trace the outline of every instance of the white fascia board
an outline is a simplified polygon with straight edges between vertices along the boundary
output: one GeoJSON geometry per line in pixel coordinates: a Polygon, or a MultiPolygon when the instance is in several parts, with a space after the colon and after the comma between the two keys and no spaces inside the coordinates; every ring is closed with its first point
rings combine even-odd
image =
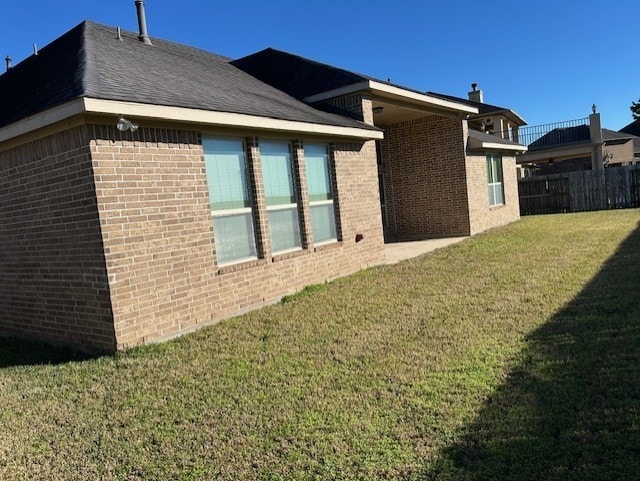
{"type": "Polygon", "coordinates": [[[207,125],[279,131],[362,139],[383,139],[383,132],[379,131],[364,129],[277,119],[241,114],[145,104],[138,103],[87,98],[79,98],[24,119],[0,129],[0,142],[2,142],[64,120],[75,115],[87,113],[118,115],[203,124],[207,125]]]}
{"type": "Polygon", "coordinates": [[[129,102],[84,98],[87,113],[108,114],[159,119],[164,120],[202,124],[216,126],[246,128],[277,131],[281,131],[364,139],[383,139],[383,132],[353,127],[346,127],[270,118],[237,113],[221,112],[178,107],[164,106],[129,102]]]}
{"type": "Polygon", "coordinates": [[[303,99],[305,102],[312,103],[330,99],[353,93],[360,91],[368,91],[374,94],[378,94],[387,98],[393,98],[407,102],[416,102],[423,106],[451,110],[462,113],[477,114],[479,109],[468,105],[438,98],[429,95],[416,92],[399,87],[372,80],[369,80],[310,96],[303,99]]]}
{"type": "Polygon", "coordinates": [[[485,141],[469,137],[468,142],[469,148],[474,149],[480,149],[497,151],[508,151],[523,152],[527,151],[528,147],[523,145],[517,144],[509,144],[497,142],[485,141]]]}
{"type": "Polygon", "coordinates": [[[514,110],[510,109],[509,112],[515,117],[518,122],[520,122],[522,123],[518,126],[524,126],[528,125],[526,121],[516,112],[514,110]]]}
{"type": "Polygon", "coordinates": [[[69,102],[28,117],[0,129],[0,143],[19,136],[53,124],[64,120],[75,115],[85,113],[85,108],[83,99],[76,99],[69,102]]]}
{"type": "Polygon", "coordinates": [[[528,150],[526,146],[520,145],[505,144],[501,143],[485,142],[481,142],[481,149],[506,150],[517,151],[524,152],[528,150]]]}
{"type": "Polygon", "coordinates": [[[463,113],[478,114],[478,108],[464,104],[431,96],[427,94],[423,94],[398,87],[374,81],[370,81],[370,87],[373,92],[401,98],[405,100],[412,100],[430,106],[434,106],[463,113]]]}

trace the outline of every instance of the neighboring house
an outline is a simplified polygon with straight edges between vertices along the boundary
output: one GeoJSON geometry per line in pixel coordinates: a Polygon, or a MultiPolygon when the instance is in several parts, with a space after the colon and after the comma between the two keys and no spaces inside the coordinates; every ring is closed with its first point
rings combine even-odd
{"type": "Polygon", "coordinates": [[[527,171],[528,175],[543,175],[627,165],[636,163],[634,156],[634,136],[629,134],[606,129],[600,127],[600,114],[594,112],[589,118],[578,121],[573,121],[566,126],[561,123],[549,129],[539,131],[544,133],[536,136],[528,145],[527,153],[519,157],[518,161],[527,171]]]}
{"type": "Polygon", "coordinates": [[[633,136],[634,150],[634,157],[635,163],[640,163],[640,119],[637,119],[621,129],[620,129],[619,133],[629,134],[633,136]]]}
{"type": "Polygon", "coordinates": [[[640,119],[637,119],[632,122],[621,129],[620,130],[619,132],[633,135],[637,137],[640,137],[640,119]]]}
{"type": "Polygon", "coordinates": [[[274,301],[289,293],[384,261],[381,201],[378,187],[381,182],[387,232],[399,237],[430,237],[472,234],[519,218],[514,156],[523,146],[467,128],[466,116],[477,114],[477,108],[369,79],[340,83],[343,74],[308,81],[302,77],[291,84],[316,90],[312,99],[271,86],[239,68],[230,59],[183,45],[131,33],[85,21],[0,76],[0,333],[108,352],[143,343],[163,340],[274,301]]]}
{"type": "Polygon", "coordinates": [[[526,148],[509,140],[473,131],[470,126],[473,122],[480,127],[484,118],[507,118],[503,125],[512,125],[512,131],[525,122],[507,109],[495,108],[485,113],[481,97],[475,102],[439,94],[420,92],[270,48],[237,60],[233,64],[261,80],[317,108],[347,115],[382,129],[385,135],[378,148],[378,166],[385,238],[389,240],[472,235],[490,228],[511,222],[519,218],[515,155],[526,148]]]}

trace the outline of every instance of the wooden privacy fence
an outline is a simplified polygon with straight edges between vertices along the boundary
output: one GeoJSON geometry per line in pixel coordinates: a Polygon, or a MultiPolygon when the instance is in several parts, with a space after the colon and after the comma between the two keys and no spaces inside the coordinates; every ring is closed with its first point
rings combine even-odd
{"type": "Polygon", "coordinates": [[[640,207],[640,165],[630,165],[593,171],[582,171],[533,177],[518,181],[520,208],[521,215],[588,211],[640,207]]]}

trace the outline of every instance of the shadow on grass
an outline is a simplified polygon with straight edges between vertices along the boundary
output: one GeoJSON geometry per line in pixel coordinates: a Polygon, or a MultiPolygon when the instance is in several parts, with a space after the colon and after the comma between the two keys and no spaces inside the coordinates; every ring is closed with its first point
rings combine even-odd
{"type": "Polygon", "coordinates": [[[63,364],[69,362],[78,362],[96,358],[98,356],[88,354],[69,348],[52,346],[44,343],[21,340],[13,338],[6,338],[0,337],[0,369],[10,367],[20,366],[43,365],[49,364],[52,365],[63,364]]]}
{"type": "Polygon", "coordinates": [[[418,478],[430,480],[621,480],[640,479],[640,230],[635,229],[589,284],[574,300],[528,337],[528,347],[521,364],[511,372],[503,385],[487,401],[475,421],[461,430],[456,443],[442,451],[438,460],[418,478]]]}

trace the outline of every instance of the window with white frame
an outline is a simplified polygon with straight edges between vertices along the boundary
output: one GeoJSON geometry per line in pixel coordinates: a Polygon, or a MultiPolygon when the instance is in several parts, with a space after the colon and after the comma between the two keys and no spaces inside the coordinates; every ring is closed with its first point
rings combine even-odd
{"type": "Polygon", "coordinates": [[[312,230],[314,245],[337,241],[337,233],[334,202],[330,164],[329,150],[327,145],[317,144],[306,144],[304,148],[304,154],[311,218],[312,230]]]}
{"type": "Polygon", "coordinates": [[[502,157],[497,154],[490,154],[486,156],[487,170],[489,206],[501,205],[504,204],[503,177],[502,164],[502,157]]]}
{"type": "Polygon", "coordinates": [[[272,252],[275,254],[298,249],[302,247],[297,199],[292,164],[291,148],[289,142],[267,141],[261,141],[259,146],[264,185],[265,198],[271,237],[272,252]]]}
{"type": "Polygon", "coordinates": [[[254,217],[249,186],[247,164],[243,140],[238,139],[204,138],[203,143],[206,176],[210,198],[217,257],[220,265],[243,261],[257,258],[256,241],[254,226],[254,217]]]}

